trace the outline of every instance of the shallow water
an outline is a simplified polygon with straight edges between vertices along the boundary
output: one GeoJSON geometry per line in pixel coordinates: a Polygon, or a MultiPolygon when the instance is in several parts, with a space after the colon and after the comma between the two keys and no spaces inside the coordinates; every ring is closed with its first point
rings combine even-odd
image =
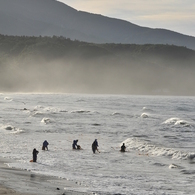
{"type": "Polygon", "coordinates": [[[16,160],[15,164],[10,162],[9,166],[44,174],[51,175],[74,181],[81,186],[80,191],[87,192],[93,191],[97,194],[194,194],[195,188],[194,184],[195,174],[194,131],[195,133],[195,97],[171,97],[149,96],[132,96],[61,94],[0,94],[0,140],[1,156],[16,160]],[[78,139],[83,150],[79,151],[73,151],[71,147],[73,139],[78,139]],[[98,140],[100,153],[92,154],[91,145],[95,138],[98,140]],[[30,163],[33,148],[39,150],[37,163],[30,163]],[[45,139],[49,142],[49,151],[41,151],[42,144],[45,139]],[[127,147],[127,153],[120,153],[119,150],[123,142],[127,147]]]}

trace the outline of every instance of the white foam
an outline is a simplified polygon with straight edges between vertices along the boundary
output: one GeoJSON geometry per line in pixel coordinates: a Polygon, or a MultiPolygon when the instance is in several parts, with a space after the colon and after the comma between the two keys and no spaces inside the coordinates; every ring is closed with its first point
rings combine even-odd
{"type": "Polygon", "coordinates": [[[24,132],[24,131],[11,125],[7,124],[4,125],[2,124],[1,123],[0,128],[4,130],[5,133],[11,133],[15,134],[24,132]]]}
{"type": "Polygon", "coordinates": [[[138,151],[148,153],[155,156],[164,156],[171,157],[173,159],[177,159],[177,160],[181,159],[185,160],[190,158],[191,159],[195,157],[195,155],[194,154],[189,152],[185,152],[173,149],[174,148],[168,148],[160,146],[157,146],[153,144],[147,143],[149,142],[142,141],[136,138],[128,138],[128,139],[124,141],[125,145],[126,145],[127,149],[131,149],[138,150],[138,151]]]}
{"type": "Polygon", "coordinates": [[[112,113],[112,115],[120,115],[120,113],[119,112],[116,112],[112,113]]]}
{"type": "Polygon", "coordinates": [[[58,113],[59,111],[59,109],[54,107],[47,107],[43,109],[45,111],[51,113],[58,113]]]}
{"type": "Polygon", "coordinates": [[[4,97],[4,100],[8,101],[12,101],[13,99],[9,97],[4,97]]]}
{"type": "Polygon", "coordinates": [[[179,120],[175,122],[175,125],[189,125],[189,123],[187,121],[183,120],[179,120]]]}
{"type": "Polygon", "coordinates": [[[163,122],[163,124],[178,125],[186,126],[190,126],[190,122],[189,122],[185,120],[183,120],[179,118],[169,118],[171,119],[167,119],[167,120],[163,122]]]}
{"type": "Polygon", "coordinates": [[[47,124],[52,122],[51,119],[47,118],[44,118],[40,121],[43,123],[47,124]]]}
{"type": "Polygon", "coordinates": [[[169,167],[169,169],[178,168],[178,166],[174,164],[170,164],[169,167]]]}
{"type": "Polygon", "coordinates": [[[171,119],[167,119],[167,120],[162,123],[164,124],[174,124],[181,119],[177,118],[169,118],[171,119]]]}
{"type": "Polygon", "coordinates": [[[146,113],[142,113],[141,116],[143,118],[148,118],[150,116],[146,113]]]}

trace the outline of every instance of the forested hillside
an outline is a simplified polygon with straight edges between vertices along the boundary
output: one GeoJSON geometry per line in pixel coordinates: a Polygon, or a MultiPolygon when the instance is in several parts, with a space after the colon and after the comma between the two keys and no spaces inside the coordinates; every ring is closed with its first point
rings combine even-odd
{"type": "Polygon", "coordinates": [[[63,37],[30,37],[8,36],[0,35],[0,91],[15,92],[52,92],[97,93],[132,94],[146,94],[169,95],[195,95],[194,85],[195,81],[194,75],[195,71],[195,51],[182,47],[170,45],[154,45],[116,44],[95,44],[77,41],[72,41],[63,37]]]}
{"type": "Polygon", "coordinates": [[[195,37],[186,35],[166,29],[142,27],[129,21],[108,17],[98,14],[89,13],[77,10],[61,2],[54,0],[1,0],[0,9],[0,34],[18,36],[61,36],[69,38],[72,40],[76,39],[82,41],[96,43],[111,43],[134,44],[167,44],[180,46],[184,46],[191,49],[195,49],[195,37]]]}

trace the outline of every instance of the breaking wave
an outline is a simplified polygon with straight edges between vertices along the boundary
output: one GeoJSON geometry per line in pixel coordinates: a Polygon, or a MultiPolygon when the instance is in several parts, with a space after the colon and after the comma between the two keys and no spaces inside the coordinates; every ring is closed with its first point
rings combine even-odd
{"type": "Polygon", "coordinates": [[[179,118],[169,118],[171,119],[167,119],[167,120],[163,122],[163,124],[174,125],[176,126],[181,125],[187,127],[191,126],[191,123],[185,120],[183,120],[179,118]]]}
{"type": "Polygon", "coordinates": [[[150,116],[146,113],[142,113],[141,116],[143,118],[148,118],[150,116]]]}
{"type": "Polygon", "coordinates": [[[13,99],[9,97],[4,97],[4,100],[8,101],[12,101],[13,99]]]}
{"type": "Polygon", "coordinates": [[[44,115],[48,115],[57,114],[61,112],[66,112],[68,111],[57,109],[59,108],[53,107],[44,107],[39,105],[37,106],[31,111],[30,110],[30,115],[34,117],[44,115]]]}
{"type": "Polygon", "coordinates": [[[52,122],[51,119],[47,118],[43,118],[41,121],[42,123],[47,124],[51,123],[52,122]]]}
{"type": "Polygon", "coordinates": [[[113,115],[120,115],[122,114],[118,112],[114,112],[114,113],[111,114],[113,115]]]}
{"type": "Polygon", "coordinates": [[[143,141],[136,138],[129,138],[124,141],[124,142],[127,148],[130,149],[138,150],[138,151],[146,153],[151,155],[158,156],[163,156],[170,157],[170,158],[179,160],[180,159],[185,160],[190,159],[194,159],[195,157],[195,153],[187,152],[180,151],[172,148],[168,148],[154,145],[155,144],[150,144],[149,142],[143,141]]]}
{"type": "Polygon", "coordinates": [[[78,114],[82,113],[80,114],[86,113],[90,113],[90,111],[86,110],[74,110],[70,112],[73,113],[80,113],[78,114]]]}
{"type": "Polygon", "coordinates": [[[12,133],[17,134],[15,133],[20,133],[24,132],[24,131],[11,125],[2,125],[1,123],[0,128],[1,130],[2,128],[5,132],[10,133],[12,133]]]}

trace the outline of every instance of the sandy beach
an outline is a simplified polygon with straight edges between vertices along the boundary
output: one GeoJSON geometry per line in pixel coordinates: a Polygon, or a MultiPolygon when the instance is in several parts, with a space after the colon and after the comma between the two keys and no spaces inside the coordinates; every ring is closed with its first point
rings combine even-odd
{"type": "Polygon", "coordinates": [[[51,195],[79,195],[94,194],[92,193],[80,192],[79,189],[80,186],[76,184],[76,183],[72,181],[68,181],[64,179],[59,179],[55,177],[42,175],[33,173],[28,171],[11,168],[8,167],[6,163],[10,163],[10,160],[2,158],[0,158],[0,194],[15,195],[46,195],[44,194],[51,195]],[[70,188],[70,187],[75,189],[74,191],[72,190],[68,190],[65,188],[70,188]]]}

